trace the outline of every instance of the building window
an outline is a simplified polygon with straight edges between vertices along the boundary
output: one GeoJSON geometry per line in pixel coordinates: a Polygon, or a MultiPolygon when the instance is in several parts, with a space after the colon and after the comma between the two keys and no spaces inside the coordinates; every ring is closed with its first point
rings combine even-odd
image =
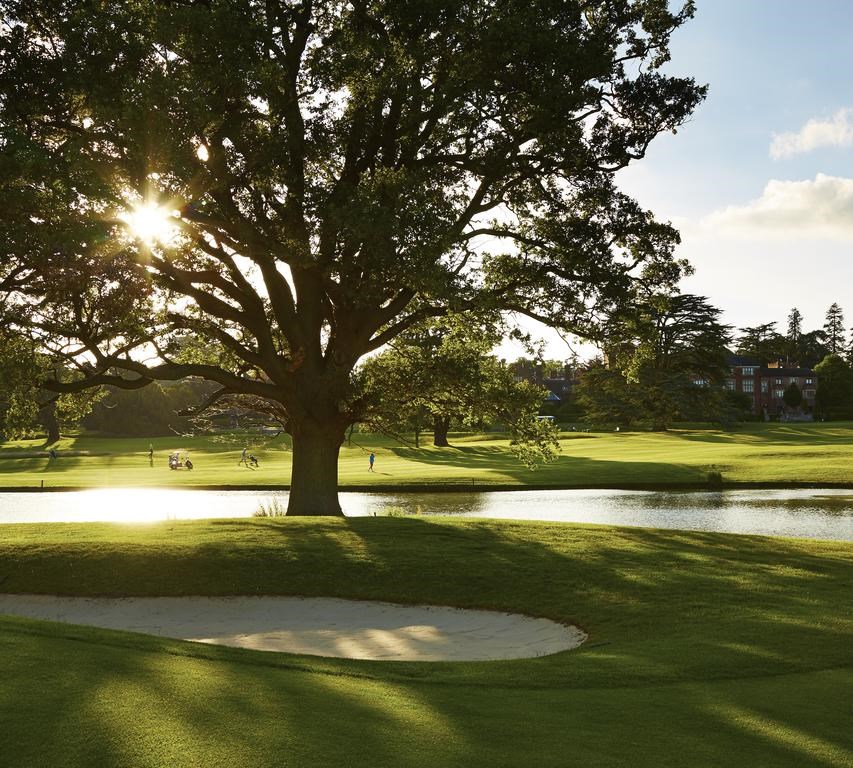
{"type": "Polygon", "coordinates": [[[784,390],[782,389],[775,389],[774,392],[774,397],[777,399],[782,399],[784,394],[784,390]]]}
{"type": "Polygon", "coordinates": [[[761,392],[766,393],[767,393],[769,389],[769,385],[767,381],[762,381],[761,384],[761,392]]]}
{"type": "Polygon", "coordinates": [[[735,389],[735,381],[732,379],[726,379],[724,385],[725,390],[734,391],[735,389]]]}
{"type": "Polygon", "coordinates": [[[706,387],[709,383],[707,379],[698,378],[693,380],[693,384],[698,387],[706,387]]]}
{"type": "Polygon", "coordinates": [[[750,376],[754,375],[754,368],[752,367],[743,367],[741,370],[743,376],[750,376]]]}
{"type": "Polygon", "coordinates": [[[746,393],[750,393],[754,392],[754,384],[753,380],[742,380],[742,391],[746,393]]]}
{"type": "Polygon", "coordinates": [[[812,385],[813,383],[813,379],[811,378],[806,378],[805,380],[805,384],[808,385],[812,385]]]}
{"type": "Polygon", "coordinates": [[[778,385],[782,385],[783,383],[783,382],[782,378],[776,378],[775,380],[775,384],[778,385]]]}
{"type": "Polygon", "coordinates": [[[806,389],[803,393],[804,397],[808,400],[814,399],[815,395],[815,390],[811,389],[806,389]]]}

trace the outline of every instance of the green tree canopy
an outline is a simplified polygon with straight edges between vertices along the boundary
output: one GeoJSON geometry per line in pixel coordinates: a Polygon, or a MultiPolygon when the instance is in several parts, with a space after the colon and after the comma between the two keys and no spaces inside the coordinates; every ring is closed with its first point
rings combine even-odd
{"type": "Polygon", "coordinates": [[[793,409],[797,409],[802,405],[803,399],[802,392],[796,382],[792,381],[786,388],[783,393],[783,400],[786,406],[793,409]]]}
{"type": "Polygon", "coordinates": [[[575,388],[575,396],[578,403],[583,410],[585,419],[592,424],[615,424],[628,429],[636,422],[646,417],[642,390],[634,383],[628,381],[620,370],[606,366],[601,358],[592,361],[579,374],[579,380],[575,388]]]}
{"type": "Polygon", "coordinates": [[[398,337],[386,351],[365,361],[360,372],[374,403],[367,415],[368,424],[385,431],[395,432],[411,427],[417,433],[427,418],[433,429],[435,446],[448,446],[447,433],[452,423],[473,427],[498,422],[507,427],[513,436],[513,446],[520,457],[530,466],[538,460],[553,458],[556,443],[549,424],[537,423],[536,417],[547,391],[526,381],[517,381],[510,368],[490,353],[500,336],[495,324],[470,322],[467,318],[449,317],[408,331],[398,337]]]}
{"type": "Polygon", "coordinates": [[[3,434],[14,437],[28,436],[43,430],[46,435],[46,443],[50,444],[59,440],[61,428],[76,427],[103,395],[98,387],[74,393],[59,394],[45,390],[40,384],[47,376],[59,381],[73,380],[76,376],[65,368],[61,361],[52,360],[38,351],[29,338],[7,330],[0,330],[0,430],[3,434]]]}
{"type": "Polygon", "coordinates": [[[844,358],[836,354],[830,354],[814,368],[818,378],[815,407],[817,412],[824,418],[835,419],[844,419],[853,417],[853,370],[844,358]]]}
{"type": "Polygon", "coordinates": [[[678,234],[616,188],[613,174],[644,154],[658,133],[677,130],[705,95],[692,79],[664,75],[671,33],[693,15],[693,2],[671,11],[667,0],[501,0],[439,3],[216,0],[194,3],[152,3],[111,0],[0,0],[0,204],[8,213],[0,231],[10,272],[23,282],[15,297],[18,327],[77,370],[86,381],[44,383],[59,392],[102,383],[128,388],[195,375],[219,383],[221,395],[260,398],[285,413],[294,451],[289,514],[341,514],[336,492],[338,450],[347,426],[361,417],[365,404],[351,392],[351,374],[358,360],[423,320],[450,312],[502,308],[584,334],[625,299],[635,277],[672,283],[684,268],[671,254],[678,234]],[[186,338],[204,339],[209,355],[184,357],[186,338]],[[486,238],[502,245],[484,250],[486,238]]]}
{"type": "Polygon", "coordinates": [[[722,390],[722,382],[728,372],[727,347],[731,337],[731,328],[719,322],[720,310],[712,306],[705,297],[688,294],[653,294],[638,296],[636,301],[612,320],[608,335],[610,368],[623,372],[627,389],[621,392],[617,380],[593,368],[593,379],[588,379],[589,372],[582,377],[586,380],[578,398],[591,412],[604,414],[609,408],[622,411],[633,406],[638,410],[634,418],[651,419],[654,429],[665,429],[677,418],[722,418],[726,402],[722,390]]]}
{"type": "Polygon", "coordinates": [[[825,342],[824,334],[822,330],[819,329],[808,332],[803,332],[799,339],[794,357],[794,361],[805,367],[812,368],[825,357],[829,352],[825,342]]]}
{"type": "Polygon", "coordinates": [[[787,339],[777,332],[775,321],[756,326],[741,328],[738,333],[736,352],[741,355],[755,358],[762,364],[781,359],[786,359],[788,348],[787,339]]]}

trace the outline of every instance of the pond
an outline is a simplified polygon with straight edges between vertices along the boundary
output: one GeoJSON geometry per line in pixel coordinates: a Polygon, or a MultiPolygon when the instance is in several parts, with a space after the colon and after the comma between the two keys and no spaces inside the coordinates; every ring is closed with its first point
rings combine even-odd
{"type": "MultiPolygon", "coordinates": [[[[580,490],[529,490],[490,492],[435,492],[341,493],[341,505],[347,516],[384,515],[436,515],[575,522],[842,540],[853,541],[853,491],[841,489],[780,489],[706,491],[672,491],[580,490]]],[[[249,517],[261,506],[276,501],[286,509],[287,491],[221,491],[150,489],[106,489],[80,491],[32,493],[0,492],[0,523],[75,522],[96,521],[141,522],[174,519],[249,517]]]]}

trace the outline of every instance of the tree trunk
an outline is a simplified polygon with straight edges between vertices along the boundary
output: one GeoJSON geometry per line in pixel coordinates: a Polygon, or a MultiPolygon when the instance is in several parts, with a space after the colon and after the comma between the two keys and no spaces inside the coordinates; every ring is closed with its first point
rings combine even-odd
{"type": "Polygon", "coordinates": [[[434,417],[434,446],[441,447],[449,447],[449,444],[447,436],[450,424],[450,416],[437,416],[434,417]]]}
{"type": "Polygon", "coordinates": [[[291,432],[293,443],[293,455],[291,481],[287,512],[287,516],[342,516],[342,512],[338,498],[338,464],[339,452],[345,436],[345,429],[309,421],[291,423],[291,432]]]}
{"type": "Polygon", "coordinates": [[[39,421],[46,431],[47,435],[45,445],[51,445],[59,441],[61,436],[59,424],[56,415],[56,405],[54,400],[50,402],[39,410],[39,421]]]}

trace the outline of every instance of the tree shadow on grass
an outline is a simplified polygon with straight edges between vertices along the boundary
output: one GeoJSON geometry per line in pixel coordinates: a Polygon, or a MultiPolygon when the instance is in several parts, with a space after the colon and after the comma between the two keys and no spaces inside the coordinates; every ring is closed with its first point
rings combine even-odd
{"type": "Polygon", "coordinates": [[[0,550],[0,572],[10,574],[5,591],[30,591],[39,577],[79,594],[296,594],[448,605],[525,613],[578,624],[591,634],[587,644],[574,651],[531,660],[443,664],[332,660],[209,647],[100,631],[36,627],[31,634],[0,634],[4,669],[1,757],[24,756],[7,764],[117,765],[134,763],[232,765],[238,750],[245,765],[294,765],[522,765],[533,754],[537,765],[564,766],[567,753],[584,765],[683,765],[686,754],[694,765],[842,765],[849,755],[842,702],[853,685],[850,672],[814,672],[853,664],[847,585],[853,575],[851,545],[694,532],[484,520],[352,518],[331,520],[211,521],[203,540],[190,545],[175,525],[173,545],[131,547],[118,553],[102,542],[98,547],[0,550]]]}
{"type": "Polygon", "coordinates": [[[720,443],[739,444],[746,448],[759,444],[766,444],[792,447],[798,444],[836,446],[853,444],[853,426],[830,426],[826,424],[776,424],[764,429],[752,429],[745,427],[732,432],[693,430],[674,430],[670,433],[673,437],[680,438],[693,442],[716,444],[720,443]]]}
{"type": "MultiPolygon", "coordinates": [[[[445,605],[524,613],[579,625],[590,633],[590,641],[581,649],[552,657],[504,664],[433,665],[398,663],[394,676],[527,685],[602,686],[775,674],[825,668],[853,662],[849,605],[844,588],[853,575],[851,546],[843,542],[814,542],[697,532],[510,521],[422,518],[350,518],[314,520],[211,520],[193,541],[184,541],[182,531],[199,531],[199,525],[175,525],[164,542],[147,546],[144,540],[115,549],[106,543],[0,548],[0,573],[5,574],[4,592],[62,591],[67,594],[115,595],[272,594],[337,597],[445,605]]],[[[371,662],[331,662],[353,674],[374,674],[371,662]]]]}
{"type": "MultiPolygon", "coordinates": [[[[529,469],[519,460],[509,455],[505,448],[497,447],[458,446],[447,449],[422,450],[397,447],[393,452],[405,460],[437,468],[446,467],[470,471],[473,476],[481,477],[486,473],[494,475],[489,484],[499,484],[502,476],[517,482],[532,485],[618,486],[632,485],[649,486],[656,484],[694,484],[706,482],[706,473],[697,467],[671,462],[657,462],[630,460],[623,461],[596,459],[563,454],[558,456],[554,462],[529,469]]],[[[447,484],[470,482],[455,472],[446,479],[447,484]]],[[[427,482],[445,482],[431,473],[427,482]]]]}
{"type": "MultiPolygon", "coordinates": [[[[835,670],[823,673],[662,685],[575,687],[554,683],[544,687],[467,682],[459,677],[444,682],[383,678],[382,672],[397,664],[378,665],[376,678],[367,680],[333,671],[258,664],[257,658],[274,654],[194,654],[192,645],[152,640],[144,647],[100,642],[96,631],[86,643],[57,636],[6,634],[0,650],[5,675],[0,704],[5,739],[0,740],[0,763],[14,765],[114,766],[118,765],[293,766],[476,766],[515,765],[565,766],[567,753],[577,765],[681,766],[686,764],[725,766],[848,765],[851,756],[845,708],[838,705],[853,688],[853,671],[835,670]]],[[[99,633],[107,641],[123,633],[99,633]]]]}

